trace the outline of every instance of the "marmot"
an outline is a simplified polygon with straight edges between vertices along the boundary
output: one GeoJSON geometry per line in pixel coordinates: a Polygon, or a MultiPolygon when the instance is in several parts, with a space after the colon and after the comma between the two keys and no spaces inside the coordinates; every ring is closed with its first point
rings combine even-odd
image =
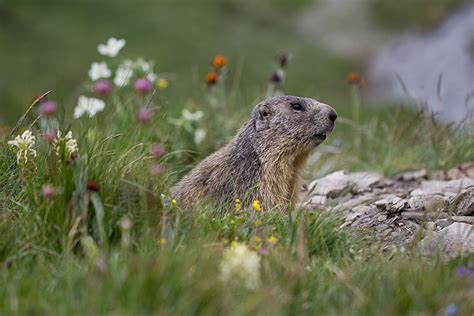
{"type": "Polygon", "coordinates": [[[236,199],[241,199],[246,207],[254,200],[259,200],[264,210],[269,210],[274,207],[296,202],[300,188],[302,175],[310,152],[325,140],[327,134],[333,130],[337,114],[333,108],[314,99],[294,96],[279,96],[268,98],[257,104],[251,114],[250,118],[241,128],[231,142],[199,163],[190,173],[182,178],[172,189],[172,196],[180,205],[186,205],[203,199],[218,203],[231,203],[236,199]]]}

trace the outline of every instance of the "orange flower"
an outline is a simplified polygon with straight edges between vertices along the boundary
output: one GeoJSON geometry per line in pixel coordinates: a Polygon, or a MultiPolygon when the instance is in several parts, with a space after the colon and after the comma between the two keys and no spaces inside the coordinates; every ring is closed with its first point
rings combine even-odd
{"type": "Polygon", "coordinates": [[[349,73],[347,76],[346,80],[348,84],[353,85],[359,85],[361,83],[361,79],[359,75],[355,73],[349,73]]]}
{"type": "Polygon", "coordinates": [[[218,78],[218,76],[216,72],[212,72],[208,73],[206,77],[206,81],[208,85],[212,85],[216,83],[218,78]]]}
{"type": "Polygon", "coordinates": [[[213,58],[212,62],[213,66],[218,70],[220,69],[227,64],[227,58],[221,55],[217,55],[213,58]]]}

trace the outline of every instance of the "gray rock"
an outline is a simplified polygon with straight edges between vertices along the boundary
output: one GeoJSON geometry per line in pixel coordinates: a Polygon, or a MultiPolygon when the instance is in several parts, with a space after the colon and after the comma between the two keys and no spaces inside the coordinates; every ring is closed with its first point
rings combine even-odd
{"type": "Polygon", "coordinates": [[[397,175],[397,179],[404,181],[414,181],[419,179],[424,178],[427,176],[427,170],[425,169],[420,169],[422,170],[407,172],[403,173],[398,176],[397,175]]]}
{"type": "Polygon", "coordinates": [[[380,210],[386,212],[390,214],[393,213],[397,213],[401,211],[407,204],[407,201],[395,195],[389,195],[384,198],[373,203],[380,210]]]}
{"type": "Polygon", "coordinates": [[[352,183],[351,179],[348,175],[347,171],[337,171],[326,176],[320,179],[313,181],[309,186],[309,192],[315,195],[326,196],[330,198],[335,198],[346,189],[350,187],[352,183]]]}
{"type": "Polygon", "coordinates": [[[374,186],[380,181],[383,179],[383,176],[377,173],[369,172],[356,172],[348,175],[353,185],[352,191],[355,193],[360,193],[364,192],[371,191],[373,186],[374,186]]]}
{"type": "Polygon", "coordinates": [[[422,182],[420,188],[416,189],[411,192],[411,196],[430,195],[442,195],[446,196],[451,197],[459,193],[463,190],[470,188],[474,188],[474,180],[469,178],[464,178],[455,180],[447,181],[441,181],[435,180],[422,182]]]}
{"type": "Polygon", "coordinates": [[[463,191],[456,196],[451,199],[449,205],[450,203],[450,210],[454,212],[457,215],[465,216],[470,215],[474,215],[474,188],[470,189],[468,189],[463,191]]]}
{"type": "Polygon", "coordinates": [[[437,232],[433,232],[423,239],[420,243],[423,250],[429,253],[437,251],[441,251],[445,258],[468,255],[474,252],[474,226],[463,223],[454,223],[437,232]]]}
{"type": "Polygon", "coordinates": [[[409,208],[413,210],[432,211],[432,212],[439,211],[445,208],[447,200],[448,199],[440,195],[417,195],[409,198],[408,203],[409,208]]]}

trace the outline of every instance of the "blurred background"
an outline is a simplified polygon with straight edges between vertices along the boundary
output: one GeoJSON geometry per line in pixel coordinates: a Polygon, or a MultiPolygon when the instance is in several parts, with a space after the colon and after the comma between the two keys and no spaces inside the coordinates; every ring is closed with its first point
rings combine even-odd
{"type": "Polygon", "coordinates": [[[78,89],[87,77],[87,72],[91,63],[98,59],[97,46],[113,36],[127,40],[126,53],[131,58],[144,57],[153,59],[156,63],[155,70],[173,75],[169,92],[173,100],[182,101],[192,99],[204,91],[204,77],[209,68],[209,62],[216,53],[229,58],[229,86],[239,86],[240,98],[246,108],[261,96],[275,67],[275,56],[282,51],[291,55],[291,63],[286,74],[285,93],[314,97],[331,104],[342,112],[350,97],[346,81],[347,73],[358,72],[364,80],[362,92],[365,103],[382,106],[405,103],[424,104],[437,111],[441,120],[458,122],[466,118],[474,106],[474,0],[300,0],[128,0],[0,0],[0,126],[11,126],[30,104],[33,96],[51,89],[61,105],[71,109],[76,104],[78,89]]]}

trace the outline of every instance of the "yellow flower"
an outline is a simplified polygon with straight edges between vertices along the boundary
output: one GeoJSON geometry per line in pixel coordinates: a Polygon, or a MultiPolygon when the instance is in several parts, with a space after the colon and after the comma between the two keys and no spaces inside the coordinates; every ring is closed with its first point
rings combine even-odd
{"type": "Polygon", "coordinates": [[[263,240],[258,236],[256,236],[255,239],[256,242],[259,243],[263,240]]]}
{"type": "Polygon", "coordinates": [[[164,89],[168,87],[169,85],[169,84],[168,80],[161,78],[159,78],[156,82],[156,86],[161,89],[164,89]]]}
{"type": "Polygon", "coordinates": [[[267,240],[270,244],[274,244],[278,242],[278,239],[272,235],[272,236],[267,239],[267,240]]]}
{"type": "Polygon", "coordinates": [[[237,247],[239,244],[238,242],[234,240],[234,242],[233,240],[230,244],[230,247],[233,248],[237,247]]]}
{"type": "Polygon", "coordinates": [[[171,204],[175,206],[176,204],[177,206],[177,201],[174,199],[172,199],[171,202],[171,204]]]}
{"type": "Polygon", "coordinates": [[[161,246],[166,244],[167,242],[167,240],[163,238],[159,239],[157,242],[158,246],[161,246]]]}
{"type": "Polygon", "coordinates": [[[252,204],[252,207],[254,211],[261,211],[261,206],[259,201],[258,200],[254,200],[252,204]]]}
{"type": "Polygon", "coordinates": [[[240,203],[242,201],[239,199],[235,199],[235,203],[240,203]]]}
{"type": "Polygon", "coordinates": [[[254,224],[257,226],[261,226],[262,224],[263,223],[259,220],[256,220],[255,222],[254,220],[254,224]]]}

